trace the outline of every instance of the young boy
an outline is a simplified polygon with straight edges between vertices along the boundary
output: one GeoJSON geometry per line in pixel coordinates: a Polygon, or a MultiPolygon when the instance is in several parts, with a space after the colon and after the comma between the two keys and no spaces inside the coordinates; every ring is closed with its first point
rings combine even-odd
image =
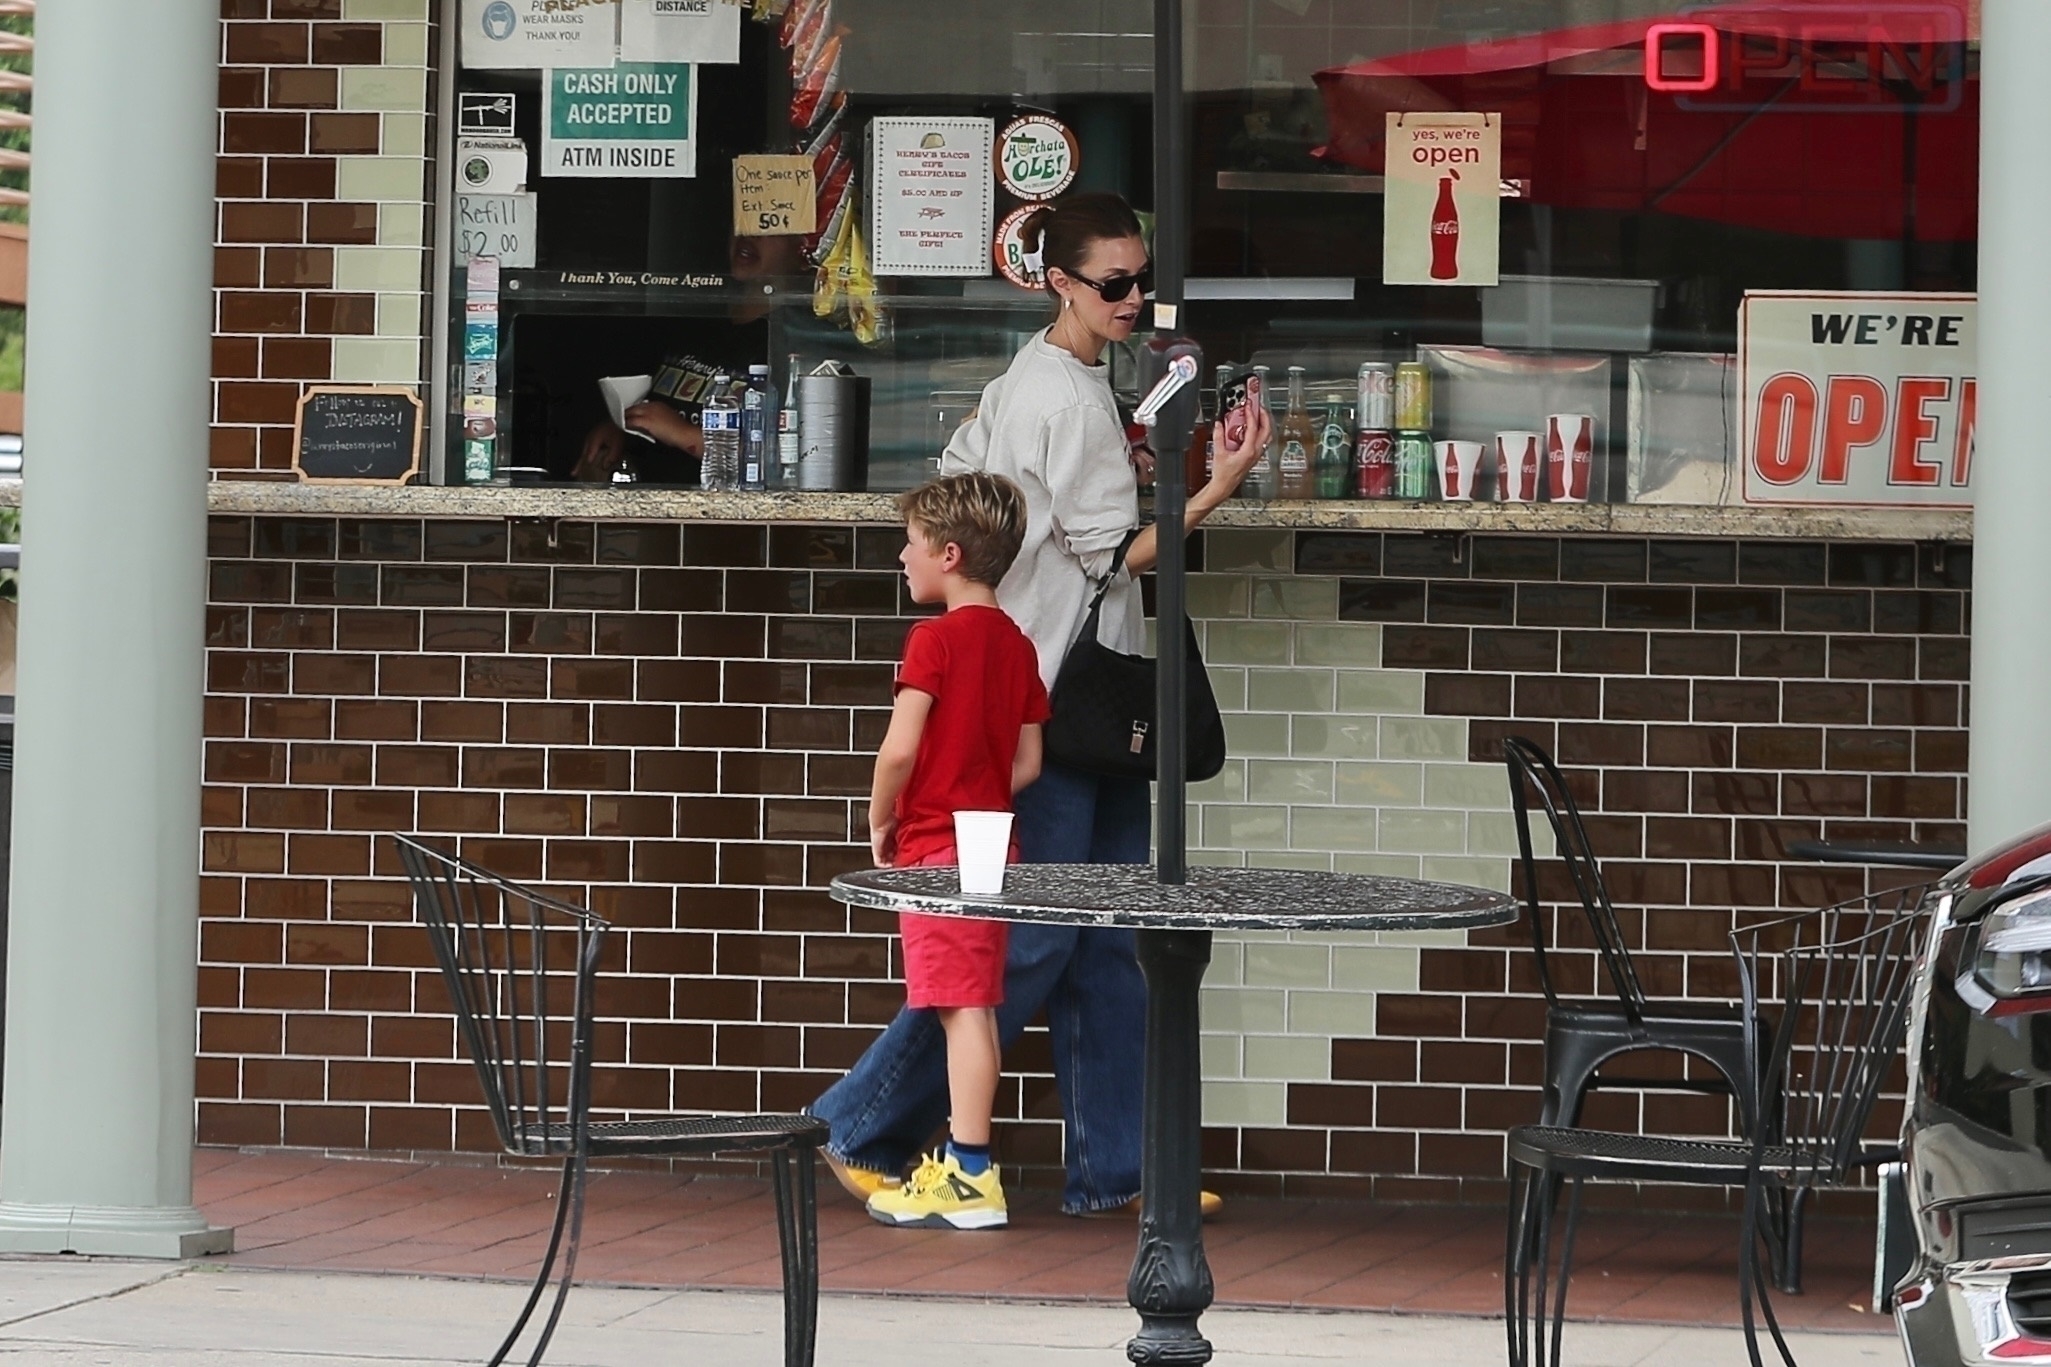
{"type": "MultiPolygon", "coordinates": [[[[1010,811],[1012,795],[1038,778],[1048,701],[1032,643],[997,605],[995,589],[1022,545],[1027,513],[1022,491],[1003,477],[973,472],[937,479],[901,497],[908,543],[900,557],[914,602],[946,604],[945,614],[918,622],[906,639],[892,717],[876,761],[869,816],[874,858],[880,867],[956,864],[953,817],[956,811],[1010,811]]],[[[927,1157],[903,1185],[877,1191],[867,1202],[872,1217],[891,1225],[972,1229],[1002,1227],[1009,1221],[998,1169],[990,1160],[991,1116],[1001,1064],[994,1008],[1002,1003],[1007,928],[1003,922],[905,913],[900,916],[908,1006],[935,1010],[946,1037],[951,1133],[944,1152],[927,1157]]]]}

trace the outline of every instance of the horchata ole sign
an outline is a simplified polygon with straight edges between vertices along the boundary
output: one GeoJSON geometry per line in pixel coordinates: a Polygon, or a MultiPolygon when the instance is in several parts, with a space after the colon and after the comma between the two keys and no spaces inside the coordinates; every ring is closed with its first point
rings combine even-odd
{"type": "Polygon", "coordinates": [[[1976,429],[1976,295],[1894,292],[1754,292],[1746,294],[1739,314],[1740,442],[1744,497],[1750,503],[1971,507],[1970,480],[1976,429]]]}
{"type": "Polygon", "coordinates": [[[561,177],[689,178],[696,175],[695,115],[696,91],[691,65],[621,63],[607,70],[552,70],[547,73],[542,175],[561,177]]]}

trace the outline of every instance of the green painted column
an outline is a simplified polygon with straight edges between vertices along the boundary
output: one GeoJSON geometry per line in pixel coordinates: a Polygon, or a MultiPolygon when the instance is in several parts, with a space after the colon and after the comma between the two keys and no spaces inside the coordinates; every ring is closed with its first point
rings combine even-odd
{"type": "Polygon", "coordinates": [[[2051,634],[2046,634],[2047,584],[2051,584],[2051,538],[2044,535],[2043,516],[2051,504],[2051,457],[2047,457],[2044,379],[2051,352],[2043,322],[2051,313],[2051,254],[2044,251],[2044,225],[2051,220],[2051,179],[2044,176],[2043,137],[2051,122],[2051,83],[2043,77],[2043,54],[2051,51],[2051,5],[2043,0],[1983,0],[1980,85],[1982,105],[1978,337],[1979,378],[1977,447],[1972,478],[1975,502],[1969,764],[1969,841],[1974,851],[2051,819],[2051,711],[2042,682],[2051,674],[2051,634]]]}
{"type": "Polygon", "coordinates": [[[0,1107],[0,1250],[178,1257],[227,1249],[232,1232],[210,1229],[192,1204],[207,449],[219,0],[63,0],[39,7],[37,41],[25,487],[4,1092],[0,1107]]]}

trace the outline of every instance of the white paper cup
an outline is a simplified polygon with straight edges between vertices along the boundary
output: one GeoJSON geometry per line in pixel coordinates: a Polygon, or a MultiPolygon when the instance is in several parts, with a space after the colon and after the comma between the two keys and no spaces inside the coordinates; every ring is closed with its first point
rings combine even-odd
{"type": "Polygon", "coordinates": [[[1506,431],[1497,433],[1494,440],[1497,478],[1497,496],[1499,501],[1525,503],[1538,501],[1544,479],[1545,461],[1541,434],[1530,431],[1506,431]]]}
{"type": "Polygon", "coordinates": [[[1443,499],[1447,501],[1471,501],[1474,496],[1477,472],[1483,450],[1482,443],[1450,440],[1436,443],[1436,452],[1443,499]]]}
{"type": "Polygon", "coordinates": [[[961,892],[967,896],[995,897],[1002,895],[1013,817],[1010,812],[954,812],[961,892]]]}

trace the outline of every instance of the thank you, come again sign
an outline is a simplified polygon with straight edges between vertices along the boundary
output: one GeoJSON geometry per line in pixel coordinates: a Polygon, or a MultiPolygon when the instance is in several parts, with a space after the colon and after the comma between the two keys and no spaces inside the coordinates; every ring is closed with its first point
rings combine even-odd
{"type": "Polygon", "coordinates": [[[622,63],[603,70],[548,70],[546,78],[542,175],[557,177],[686,178],[696,176],[696,85],[692,66],[680,63],[622,63]]]}
{"type": "Polygon", "coordinates": [[[1757,292],[1745,296],[1739,320],[1740,452],[1747,503],[1969,507],[1976,418],[1976,301],[1969,293],[1757,292]]]}

